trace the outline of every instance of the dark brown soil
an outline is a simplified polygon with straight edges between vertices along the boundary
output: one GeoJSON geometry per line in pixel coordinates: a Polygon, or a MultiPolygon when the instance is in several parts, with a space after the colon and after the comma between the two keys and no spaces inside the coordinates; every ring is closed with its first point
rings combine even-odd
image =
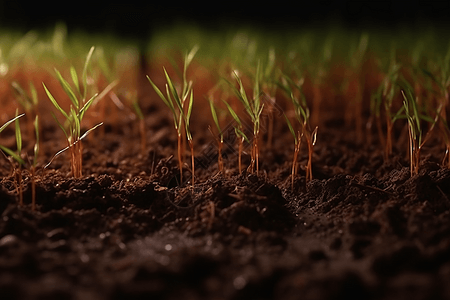
{"type": "MultiPolygon", "coordinates": [[[[314,179],[306,184],[302,167],[292,189],[290,178],[293,141],[281,116],[275,122],[275,137],[272,149],[262,148],[259,174],[238,173],[236,148],[233,143],[224,148],[226,174],[217,173],[216,157],[206,155],[208,145],[216,145],[203,123],[193,128],[197,162],[195,187],[190,186],[189,159],[187,155],[184,181],[181,185],[176,160],[170,156],[176,153],[176,137],[166,109],[159,102],[145,106],[148,148],[145,154],[140,153],[139,137],[136,122],[127,117],[113,121],[105,120],[103,137],[99,131],[84,141],[84,178],[74,179],[69,176],[69,166],[65,154],[57,158],[48,170],[37,175],[37,210],[31,211],[30,178],[24,170],[24,206],[19,206],[9,165],[1,156],[0,184],[0,299],[339,299],[450,299],[450,171],[437,165],[443,153],[439,141],[431,141],[424,150],[420,174],[410,177],[405,140],[398,139],[394,155],[386,162],[383,158],[383,148],[375,142],[371,145],[357,145],[351,128],[345,127],[342,120],[331,117],[320,127],[313,163],[314,179]]],[[[43,140],[43,162],[59,149],[60,132],[50,119],[43,128],[52,138],[43,140]]],[[[300,162],[304,167],[308,155],[303,150],[300,162]]],[[[210,112],[194,109],[193,117],[210,112]]],[[[245,166],[250,162],[248,154],[243,155],[245,166]]],[[[395,135],[401,136],[402,128],[395,135]]]]}

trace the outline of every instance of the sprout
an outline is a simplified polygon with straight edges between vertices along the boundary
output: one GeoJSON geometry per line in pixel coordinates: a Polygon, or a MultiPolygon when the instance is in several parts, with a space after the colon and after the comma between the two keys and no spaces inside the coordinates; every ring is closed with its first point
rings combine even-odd
{"type": "Polygon", "coordinates": [[[86,59],[82,73],[81,80],[82,85],[80,87],[77,73],[74,67],[70,67],[71,78],[75,86],[75,90],[70,86],[69,82],[65,80],[59,71],[55,69],[56,75],[62,87],[71,100],[72,104],[69,111],[64,111],[43,82],[43,86],[48,97],[54,106],[64,117],[68,125],[67,129],[59,122],[53,113],[52,114],[54,118],[66,136],[68,146],[57,153],[46,167],[51,163],[56,156],[68,149],[70,149],[71,159],[71,172],[73,177],[78,178],[82,176],[82,140],[89,132],[103,124],[101,123],[88,130],[84,135],[81,135],[81,124],[84,116],[98,94],[96,94],[86,101],[87,91],[87,71],[91,57],[95,48],[91,47],[86,59]]]}
{"type": "Polygon", "coordinates": [[[15,177],[16,189],[19,196],[19,205],[23,205],[22,179],[21,168],[26,162],[21,158],[22,144],[22,140],[20,127],[19,120],[20,117],[24,116],[24,114],[18,115],[18,109],[16,109],[16,114],[14,118],[6,122],[0,129],[0,133],[10,124],[13,122],[15,123],[15,135],[16,139],[17,151],[15,152],[8,148],[0,144],[0,149],[4,152],[2,152],[6,157],[5,153],[11,157],[18,162],[19,166],[20,167],[16,168],[11,160],[9,160],[13,168],[14,173],[15,177]]]}
{"type": "MultiPolygon", "coordinates": [[[[420,151],[425,143],[428,139],[436,123],[437,119],[433,119],[428,115],[421,114],[418,107],[416,98],[414,96],[411,88],[407,86],[406,91],[402,90],[401,91],[404,100],[403,104],[408,122],[408,128],[410,145],[409,149],[410,159],[410,168],[411,176],[419,174],[420,155],[420,151]],[[425,136],[423,138],[423,132],[421,122],[422,120],[431,123],[432,125],[425,136]]],[[[435,117],[438,118],[438,115],[435,117]]],[[[408,85],[407,83],[404,84],[408,85]]]]}
{"type": "MultiPolygon", "coordinates": [[[[283,75],[282,81],[277,83],[289,96],[294,106],[295,116],[301,127],[301,134],[296,135],[294,130],[288,119],[286,117],[290,130],[294,137],[296,144],[296,150],[298,155],[300,144],[301,137],[304,136],[306,140],[308,149],[308,160],[306,168],[306,183],[313,178],[312,171],[312,162],[313,148],[316,142],[318,129],[317,125],[312,131],[310,127],[310,114],[306,99],[302,91],[303,78],[296,84],[292,79],[286,75],[283,75]],[[296,96],[292,86],[295,87],[296,91],[300,94],[300,98],[296,96]]],[[[294,151],[294,165],[296,162],[296,155],[294,151]]],[[[297,168],[293,165],[293,172],[297,168]]]]}
{"type": "Polygon", "coordinates": [[[192,187],[194,184],[194,147],[189,125],[193,102],[193,98],[192,81],[187,82],[186,71],[193,58],[198,50],[198,47],[194,47],[185,57],[182,82],[183,81],[182,91],[181,95],[179,95],[172,81],[165,68],[164,67],[164,72],[166,80],[166,95],[164,95],[147,74],[147,78],[155,91],[172,112],[174,122],[174,126],[177,132],[178,148],[178,158],[180,173],[180,180],[182,183],[182,171],[183,167],[182,150],[182,139],[183,123],[184,121],[186,136],[190,147],[191,153],[192,179],[192,187]],[[189,99],[186,108],[186,101],[189,95],[189,99]]]}
{"type": "Polygon", "coordinates": [[[253,124],[253,135],[251,157],[251,163],[249,167],[250,172],[259,172],[259,150],[258,146],[260,127],[260,117],[263,110],[264,104],[261,104],[260,97],[260,87],[259,83],[260,73],[260,63],[258,62],[256,74],[253,91],[253,98],[249,99],[247,95],[241,79],[236,71],[233,72],[235,78],[239,85],[239,89],[230,83],[236,95],[245,108],[245,110],[251,119],[253,124]]]}
{"type": "Polygon", "coordinates": [[[243,128],[242,123],[238,116],[231,106],[225,101],[223,101],[227,107],[228,110],[230,114],[235,121],[235,125],[233,125],[235,132],[235,133],[238,138],[238,144],[239,142],[238,149],[238,162],[239,172],[241,175],[242,171],[242,158],[243,144],[244,140],[250,143],[249,139],[247,137],[243,131],[243,128]]]}
{"type": "Polygon", "coordinates": [[[221,129],[215,107],[213,101],[210,99],[208,99],[210,106],[211,113],[215,124],[219,132],[219,138],[218,138],[214,135],[210,126],[209,127],[210,132],[212,133],[218,145],[218,163],[219,171],[222,172],[224,171],[223,160],[222,156],[223,140],[223,133],[221,129]]]}

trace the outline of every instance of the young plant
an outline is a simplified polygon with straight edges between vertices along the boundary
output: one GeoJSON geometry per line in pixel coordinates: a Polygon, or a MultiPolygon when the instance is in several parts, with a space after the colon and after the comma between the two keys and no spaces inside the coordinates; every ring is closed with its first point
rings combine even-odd
{"type": "Polygon", "coordinates": [[[223,101],[227,107],[228,110],[235,122],[233,125],[235,132],[236,136],[238,139],[238,165],[240,175],[242,172],[242,157],[244,139],[247,143],[251,143],[250,142],[246,135],[243,131],[243,126],[241,120],[231,106],[225,101],[223,101]]]}
{"type": "Polygon", "coordinates": [[[194,184],[194,170],[195,172],[194,163],[194,146],[189,127],[190,118],[193,104],[193,98],[192,81],[187,82],[186,71],[193,58],[198,50],[198,47],[194,47],[185,57],[182,82],[182,91],[180,96],[174,85],[165,68],[164,71],[166,82],[165,88],[166,90],[166,95],[164,95],[147,74],[147,78],[155,91],[172,112],[174,122],[174,126],[177,132],[178,158],[180,173],[180,180],[182,184],[183,173],[182,144],[183,122],[185,126],[184,127],[191,152],[192,180],[192,187],[194,184]]]}
{"type": "Polygon", "coordinates": [[[260,97],[260,87],[259,83],[260,63],[258,63],[257,68],[255,80],[253,90],[253,98],[248,98],[244,87],[241,79],[236,71],[233,73],[237,82],[238,82],[239,88],[237,88],[233,85],[231,85],[236,95],[240,101],[243,105],[253,124],[253,134],[251,156],[251,163],[249,168],[252,173],[256,170],[257,174],[259,171],[259,145],[258,147],[260,128],[260,117],[264,107],[264,104],[261,104],[260,97]]]}
{"type": "Polygon", "coordinates": [[[294,153],[291,172],[291,189],[294,190],[294,178],[297,173],[297,163],[299,152],[300,152],[301,140],[303,136],[303,133],[300,133],[300,131],[295,132],[295,131],[291,123],[286,115],[284,115],[285,118],[290,131],[294,138],[294,142],[295,144],[294,149],[294,153]]]}
{"type": "Polygon", "coordinates": [[[422,114],[419,110],[418,106],[417,101],[412,92],[412,89],[408,88],[407,87],[406,92],[402,89],[401,92],[404,100],[403,103],[408,123],[408,128],[410,145],[409,149],[410,159],[410,168],[411,176],[419,174],[420,152],[423,146],[428,139],[436,123],[436,120],[427,115],[422,114]],[[423,136],[422,124],[421,123],[422,120],[431,123],[432,125],[425,136],[423,136]]]}
{"type": "Polygon", "coordinates": [[[91,47],[86,59],[82,73],[81,82],[81,86],[80,86],[77,73],[74,67],[70,67],[71,78],[76,89],[73,89],[67,80],[65,80],[59,71],[55,69],[56,75],[63,89],[68,96],[72,103],[69,111],[64,111],[48,89],[44,83],[42,83],[46,93],[54,107],[64,116],[67,126],[67,128],[59,122],[53,113],[52,114],[57,123],[64,133],[66,137],[68,145],[66,148],[58,152],[54,157],[68,149],[70,150],[71,164],[71,172],[73,177],[78,178],[82,177],[82,138],[84,137],[90,132],[102,124],[101,123],[91,128],[82,136],[81,133],[81,126],[84,115],[91,105],[98,94],[94,94],[89,100],[86,100],[87,94],[87,74],[89,63],[95,48],[91,47]]]}
{"type": "Polygon", "coordinates": [[[213,101],[214,100],[208,99],[212,116],[217,129],[219,133],[219,137],[216,137],[213,132],[210,126],[209,127],[210,132],[212,133],[217,143],[218,147],[218,165],[219,171],[223,173],[224,169],[222,154],[223,142],[223,133],[221,129],[215,107],[213,101]]]}
{"type": "Polygon", "coordinates": [[[39,120],[37,114],[34,122],[35,136],[34,155],[30,170],[31,175],[31,179],[32,199],[32,210],[34,211],[36,207],[36,185],[35,178],[36,170],[37,160],[39,153],[39,120]]]}
{"type": "Polygon", "coordinates": [[[377,91],[371,98],[371,112],[375,115],[380,142],[384,145],[385,150],[384,151],[385,160],[388,160],[392,153],[393,147],[392,143],[393,139],[393,130],[395,122],[399,119],[403,117],[404,105],[396,112],[393,111],[394,101],[399,89],[398,85],[399,73],[401,66],[395,59],[395,48],[391,48],[391,56],[387,73],[377,91]],[[380,109],[383,105],[386,124],[386,137],[384,137],[382,130],[380,109]]]}
{"type": "Polygon", "coordinates": [[[16,186],[16,190],[19,197],[19,204],[23,206],[23,200],[22,177],[22,172],[21,168],[26,162],[21,158],[22,146],[22,140],[20,126],[19,122],[19,118],[25,114],[18,115],[18,109],[16,109],[16,116],[12,119],[4,124],[0,129],[0,133],[10,124],[13,122],[15,123],[15,133],[17,149],[15,152],[8,148],[0,144],[0,148],[3,154],[7,154],[18,163],[19,167],[17,169],[12,160],[9,160],[12,166],[15,179],[16,186]]]}
{"type": "Polygon", "coordinates": [[[38,105],[39,103],[37,91],[32,81],[29,82],[29,94],[17,81],[13,81],[11,84],[16,96],[16,99],[25,112],[27,117],[27,128],[29,136],[33,135],[34,129],[34,125],[33,125],[35,117],[38,115],[38,105]]]}
{"type": "MultiPolygon", "coordinates": [[[[310,120],[310,114],[306,99],[302,91],[303,79],[299,83],[295,83],[289,76],[284,75],[282,79],[284,80],[278,84],[287,93],[290,98],[291,102],[293,103],[295,116],[301,127],[301,136],[299,133],[296,137],[293,127],[288,120],[288,127],[290,124],[290,130],[296,140],[296,146],[300,147],[300,140],[303,135],[306,139],[308,151],[308,160],[306,168],[306,182],[310,181],[313,177],[312,172],[312,162],[313,148],[316,142],[317,137],[318,125],[311,131],[310,120]],[[295,92],[292,88],[292,85],[300,95],[296,96],[295,92]]],[[[293,165],[293,170],[296,169],[293,165]]]]}

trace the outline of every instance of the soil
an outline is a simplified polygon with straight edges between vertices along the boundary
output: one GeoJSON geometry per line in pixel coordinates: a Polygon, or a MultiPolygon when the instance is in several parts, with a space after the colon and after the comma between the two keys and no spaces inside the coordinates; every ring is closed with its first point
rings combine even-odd
{"type": "MultiPolygon", "coordinates": [[[[450,299],[450,171],[438,164],[444,152],[437,137],[429,142],[423,151],[420,175],[410,176],[406,142],[401,137],[404,127],[397,128],[393,155],[385,161],[382,147],[376,140],[371,144],[355,142],[355,133],[338,114],[327,114],[335,109],[324,110],[313,159],[313,181],[305,182],[306,150],[301,152],[300,169],[292,187],[290,174],[293,151],[293,140],[282,117],[276,116],[272,148],[265,147],[267,134],[263,129],[259,174],[238,171],[235,142],[228,142],[224,148],[225,173],[218,173],[214,140],[204,125],[211,121],[196,122],[195,113],[209,115],[207,108],[194,107],[192,124],[196,151],[196,185],[190,185],[190,158],[187,150],[184,178],[181,184],[176,156],[176,138],[168,110],[157,100],[143,105],[147,130],[147,150],[142,154],[137,123],[126,113],[114,120],[106,119],[102,131],[93,132],[84,142],[83,178],[71,178],[67,157],[60,155],[46,171],[39,171],[36,177],[37,209],[31,210],[31,179],[24,169],[24,206],[19,206],[9,164],[1,156],[0,180],[0,295],[1,299],[266,299],[450,299]]],[[[61,148],[62,134],[50,117],[43,125],[42,161],[46,161],[61,148]]],[[[242,158],[246,167],[250,161],[248,147],[242,158]]],[[[150,97],[152,88],[145,84],[146,97],[150,97]]]]}

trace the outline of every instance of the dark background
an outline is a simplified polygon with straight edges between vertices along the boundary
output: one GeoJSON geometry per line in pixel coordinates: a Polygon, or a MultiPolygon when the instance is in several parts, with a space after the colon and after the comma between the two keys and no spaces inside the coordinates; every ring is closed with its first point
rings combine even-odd
{"type": "Polygon", "coordinates": [[[161,1],[157,3],[125,1],[114,3],[104,2],[100,5],[90,2],[70,1],[51,4],[44,1],[23,2],[15,1],[1,1],[0,6],[0,27],[25,31],[42,28],[52,28],[58,20],[65,22],[70,30],[82,30],[92,32],[105,32],[120,36],[135,38],[147,38],[156,30],[181,23],[192,23],[212,29],[219,29],[224,27],[250,25],[269,30],[276,30],[284,28],[296,28],[306,25],[319,26],[332,22],[339,22],[342,26],[353,27],[375,27],[386,28],[398,26],[422,26],[429,23],[439,26],[448,26],[450,19],[450,1],[435,2],[415,1],[404,2],[400,1],[351,1],[267,2],[261,1],[253,6],[248,5],[243,6],[242,2],[205,2],[201,4],[171,1],[161,1]]]}

